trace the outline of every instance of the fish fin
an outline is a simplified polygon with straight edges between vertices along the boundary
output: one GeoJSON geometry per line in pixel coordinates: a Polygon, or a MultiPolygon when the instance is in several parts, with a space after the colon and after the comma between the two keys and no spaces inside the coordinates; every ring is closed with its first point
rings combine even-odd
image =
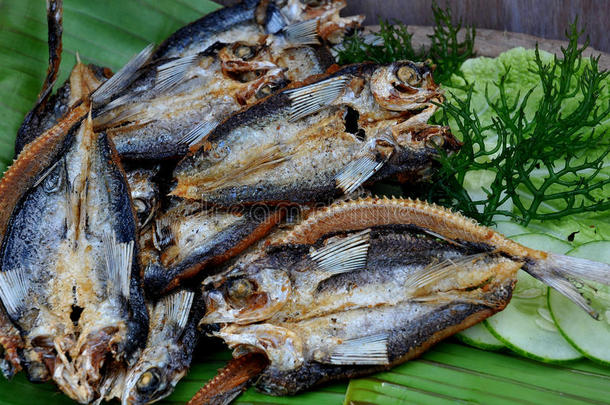
{"type": "Polygon", "coordinates": [[[379,162],[376,160],[375,156],[371,154],[368,154],[350,162],[341,172],[336,175],[335,179],[337,187],[341,189],[344,194],[349,194],[355,191],[359,187],[382,167],[386,161],[386,160],[379,162]]]}
{"type": "Polygon", "coordinates": [[[9,317],[14,319],[18,317],[20,312],[24,309],[25,299],[28,295],[30,286],[30,280],[27,276],[26,270],[21,268],[4,271],[0,271],[0,301],[3,303],[9,317]]]}
{"type": "Polygon", "coordinates": [[[186,145],[190,147],[200,142],[207,137],[208,134],[217,126],[218,122],[214,121],[208,122],[200,122],[188,132],[181,136],[178,142],[181,145],[186,145]]]}
{"type": "Polygon", "coordinates": [[[526,262],[523,269],[531,275],[564,295],[582,308],[594,318],[598,319],[598,312],[591,306],[589,300],[582,294],[596,290],[596,288],[586,281],[600,283],[606,285],[610,285],[610,265],[579,258],[550,253],[549,252],[547,258],[526,262]]]}
{"type": "Polygon", "coordinates": [[[131,271],[134,249],[134,240],[122,243],[117,242],[116,235],[113,230],[112,234],[104,233],[103,237],[104,253],[106,267],[108,274],[109,285],[113,286],[117,286],[122,296],[128,299],[130,295],[130,285],[131,271]]]}
{"type": "Polygon", "coordinates": [[[386,332],[374,335],[359,338],[347,340],[335,347],[326,362],[331,364],[340,365],[389,365],[388,350],[388,340],[389,336],[386,332]]]}
{"type": "Polygon", "coordinates": [[[100,113],[97,115],[99,116],[109,111],[127,104],[133,99],[133,95],[131,94],[125,94],[109,102],[100,109],[100,113]]]}
{"type": "Polygon", "coordinates": [[[164,216],[159,218],[154,221],[153,243],[156,249],[160,252],[167,248],[170,244],[174,243],[174,236],[171,229],[171,220],[166,216],[164,216]]]}
{"type": "Polygon", "coordinates": [[[325,279],[333,275],[354,271],[361,270],[366,267],[368,252],[370,245],[370,228],[342,240],[331,243],[324,247],[309,254],[310,259],[316,262],[317,268],[325,273],[325,279]]]}
{"type": "Polygon", "coordinates": [[[318,27],[319,19],[312,19],[290,25],[285,27],[282,31],[284,34],[287,41],[294,45],[319,45],[320,41],[318,35],[318,27]]]}
{"type": "Polygon", "coordinates": [[[136,55],[115,74],[91,94],[91,99],[94,105],[99,105],[103,104],[129,85],[135,78],[135,74],[150,58],[154,49],[154,44],[150,44],[136,55]]]}
{"type": "Polygon", "coordinates": [[[315,83],[291,90],[285,92],[288,96],[291,102],[289,122],[294,122],[306,116],[314,113],[330,105],[339,97],[346,87],[350,79],[345,76],[337,76],[315,83]]]}
{"type": "Polygon", "coordinates": [[[159,314],[163,320],[164,329],[170,326],[177,326],[180,334],[186,326],[195,294],[191,291],[186,290],[182,290],[164,297],[156,304],[155,309],[156,312],[160,312],[159,314]]]}
{"type": "Polygon", "coordinates": [[[472,264],[482,258],[485,254],[475,254],[454,259],[450,259],[428,265],[419,271],[413,272],[405,281],[405,288],[414,290],[418,290],[433,284],[438,281],[446,278],[459,269],[472,264]]]}
{"type": "Polygon", "coordinates": [[[200,58],[200,54],[195,54],[184,57],[175,59],[157,67],[157,74],[154,87],[154,90],[160,93],[165,92],[184,80],[189,69],[193,66],[197,64],[200,58]]]}

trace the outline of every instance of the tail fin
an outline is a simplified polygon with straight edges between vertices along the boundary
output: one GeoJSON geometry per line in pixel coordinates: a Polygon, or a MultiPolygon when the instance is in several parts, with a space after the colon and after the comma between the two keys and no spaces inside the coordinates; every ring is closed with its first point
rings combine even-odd
{"type": "Polygon", "coordinates": [[[589,260],[556,254],[548,253],[547,259],[528,262],[524,267],[524,270],[534,277],[545,283],[567,297],[586,311],[594,318],[598,320],[598,313],[590,304],[590,299],[586,297],[596,293],[597,289],[591,282],[610,285],[610,265],[589,260]]]}

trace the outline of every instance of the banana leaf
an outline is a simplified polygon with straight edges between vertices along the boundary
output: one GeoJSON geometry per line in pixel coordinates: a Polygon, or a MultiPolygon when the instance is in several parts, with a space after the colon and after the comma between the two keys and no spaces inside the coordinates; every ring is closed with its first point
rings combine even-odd
{"type": "MultiPolygon", "coordinates": [[[[438,346],[420,359],[368,378],[352,380],[346,393],[346,383],[337,383],[293,397],[268,397],[251,389],[239,398],[238,403],[261,404],[281,403],[285,404],[418,403],[472,402],[477,403],[545,403],[608,402],[607,389],[610,379],[610,370],[584,360],[567,366],[552,366],[514,357],[510,354],[485,352],[453,343],[446,343],[438,346]]],[[[158,43],[179,27],[218,7],[215,3],[205,0],[106,0],[100,1],[64,0],[64,35],[63,59],[57,84],[63,83],[74,63],[77,51],[83,62],[107,66],[115,71],[150,42],[158,43]]],[[[47,56],[45,4],[43,0],[0,0],[0,174],[12,160],[15,134],[25,115],[33,106],[46,72],[47,56]]],[[[38,404],[65,405],[73,403],[52,384],[30,384],[22,373],[9,382],[0,377],[0,405],[38,404]]],[[[205,354],[205,348],[201,348],[190,372],[178,386],[174,394],[161,403],[170,404],[184,403],[231,358],[227,350],[212,354],[205,354]]]]}

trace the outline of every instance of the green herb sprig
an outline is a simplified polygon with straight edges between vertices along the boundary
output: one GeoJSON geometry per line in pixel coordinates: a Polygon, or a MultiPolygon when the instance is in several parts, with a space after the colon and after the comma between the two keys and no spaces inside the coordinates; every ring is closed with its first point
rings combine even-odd
{"type": "Polygon", "coordinates": [[[454,97],[453,102],[442,104],[442,120],[446,125],[453,121],[463,138],[463,145],[460,152],[452,156],[442,155],[441,168],[432,183],[429,199],[455,208],[485,224],[491,224],[499,216],[505,216],[527,225],[530,221],[555,219],[578,213],[610,209],[610,178],[600,173],[610,152],[609,133],[595,130],[595,126],[610,118],[610,106],[599,106],[598,99],[609,72],[599,72],[598,58],[591,58],[587,64],[581,56],[589,41],[580,48],[577,44],[581,34],[573,23],[566,34],[570,44],[562,50],[562,57],[555,57],[551,63],[544,64],[536,47],[534,72],[538,75],[542,96],[537,102],[532,99],[533,87],[522,96],[507,94],[506,87],[507,70],[498,82],[486,89],[485,98],[493,112],[492,125],[483,126],[471,105],[473,86],[469,88],[464,99],[454,97]],[[485,198],[473,199],[464,187],[467,174],[479,171],[490,175],[491,180],[484,189],[485,198]],[[577,105],[573,110],[564,111],[566,104],[577,105]],[[512,203],[512,209],[502,208],[507,202],[512,203]],[[497,93],[499,97],[493,100],[489,95],[497,93]],[[489,144],[495,132],[497,140],[489,144]],[[529,114],[525,111],[536,111],[533,115],[529,114]]]}
{"type": "Polygon", "coordinates": [[[342,47],[337,56],[338,63],[342,65],[367,61],[379,63],[387,63],[399,60],[411,60],[416,61],[431,60],[436,66],[434,77],[437,82],[444,83],[450,79],[452,74],[458,72],[462,62],[474,56],[474,44],[476,33],[474,26],[465,29],[464,39],[460,41],[457,36],[463,26],[461,19],[454,25],[450,8],[443,9],[434,2],[432,8],[435,23],[433,34],[429,36],[432,44],[427,49],[423,47],[416,49],[413,44],[412,35],[404,24],[392,24],[391,22],[380,20],[380,30],[367,36],[362,33],[357,33],[349,37],[343,42],[342,47]]]}

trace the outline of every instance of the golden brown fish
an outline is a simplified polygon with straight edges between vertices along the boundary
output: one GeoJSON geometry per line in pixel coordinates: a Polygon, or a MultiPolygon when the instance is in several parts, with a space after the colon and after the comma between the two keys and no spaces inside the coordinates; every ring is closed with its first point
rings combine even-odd
{"type": "MultiPolygon", "coordinates": [[[[208,277],[202,285],[207,312],[199,325],[211,335],[222,338],[233,350],[236,358],[252,352],[265,354],[270,363],[255,382],[262,392],[274,395],[292,394],[330,380],[353,377],[388,368],[418,356],[437,342],[486,318],[503,309],[510,300],[518,270],[522,269],[561,292],[595,316],[595,311],[581,294],[589,288],[587,280],[610,284],[610,265],[529,249],[444,208],[412,200],[368,198],[334,205],[316,212],[292,230],[270,242],[269,246],[217,275],[208,277]]],[[[205,388],[206,395],[214,394],[205,388]]]]}
{"type": "Polygon", "coordinates": [[[170,194],[177,196],[224,206],[262,202],[271,203],[285,202],[304,203],[330,201],[338,195],[351,193],[362,184],[401,174],[417,178],[432,165],[438,155],[438,147],[449,153],[458,149],[459,143],[446,128],[426,124],[436,109],[434,102],[440,100],[441,92],[433,81],[430,68],[424,64],[405,61],[382,65],[367,63],[347,66],[331,74],[310,79],[307,83],[285,89],[237,113],[218,126],[178,164],[174,173],[178,183],[170,194]]]}

